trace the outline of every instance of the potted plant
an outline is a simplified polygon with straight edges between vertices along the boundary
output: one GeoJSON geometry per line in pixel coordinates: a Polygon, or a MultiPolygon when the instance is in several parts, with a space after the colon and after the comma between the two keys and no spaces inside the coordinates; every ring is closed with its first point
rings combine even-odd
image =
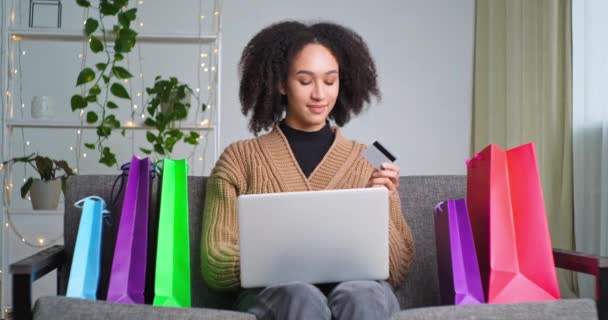
{"type": "MultiPolygon", "coordinates": [[[[147,141],[152,145],[152,149],[140,148],[141,151],[148,155],[153,152],[160,156],[170,157],[174,146],[180,140],[191,145],[197,145],[199,136],[197,132],[191,131],[186,134],[181,130],[178,122],[187,118],[190,107],[190,99],[192,96],[192,91],[189,86],[180,82],[177,78],[171,77],[166,80],[157,75],[153,88],[146,88],[148,99],[146,106],[147,117],[144,124],[151,129],[155,129],[156,134],[149,129],[146,133],[147,141]]],[[[206,111],[206,105],[202,104],[202,111],[206,111]]]]}
{"type": "Polygon", "coordinates": [[[29,177],[25,182],[21,188],[21,197],[25,198],[29,192],[30,194],[32,205],[35,210],[53,210],[57,208],[61,191],[65,192],[66,181],[67,177],[75,174],[65,160],[56,160],[33,153],[28,156],[14,158],[3,163],[5,165],[9,165],[20,162],[28,164],[39,174],[40,178],[29,177]],[[64,172],[60,175],[57,173],[64,172]]]}

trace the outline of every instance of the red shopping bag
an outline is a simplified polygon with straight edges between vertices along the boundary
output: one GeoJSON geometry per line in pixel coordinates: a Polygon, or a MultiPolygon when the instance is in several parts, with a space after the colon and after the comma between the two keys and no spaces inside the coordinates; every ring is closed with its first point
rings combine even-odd
{"type": "Polygon", "coordinates": [[[484,292],[488,303],[507,303],[551,300],[560,299],[559,290],[553,256],[534,144],[530,143],[505,151],[495,145],[490,145],[467,162],[467,202],[479,263],[484,292]]]}

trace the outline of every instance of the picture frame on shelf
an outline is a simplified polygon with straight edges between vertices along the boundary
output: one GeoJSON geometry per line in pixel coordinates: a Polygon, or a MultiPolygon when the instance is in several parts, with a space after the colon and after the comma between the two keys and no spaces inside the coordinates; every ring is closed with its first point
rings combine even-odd
{"type": "Polygon", "coordinates": [[[61,28],[62,7],[61,0],[30,0],[29,23],[29,28],[61,28]]]}

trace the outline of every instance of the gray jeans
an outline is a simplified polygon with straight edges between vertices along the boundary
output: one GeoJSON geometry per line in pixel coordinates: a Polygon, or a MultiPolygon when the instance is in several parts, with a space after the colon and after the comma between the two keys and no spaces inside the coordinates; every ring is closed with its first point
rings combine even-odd
{"type": "Polygon", "coordinates": [[[366,319],[389,319],[393,313],[399,310],[399,304],[389,284],[384,281],[348,281],[332,285],[321,285],[317,286],[301,282],[294,282],[262,289],[247,289],[240,294],[237,306],[238,310],[256,315],[257,319],[262,320],[330,319],[347,319],[351,320],[366,319]]]}

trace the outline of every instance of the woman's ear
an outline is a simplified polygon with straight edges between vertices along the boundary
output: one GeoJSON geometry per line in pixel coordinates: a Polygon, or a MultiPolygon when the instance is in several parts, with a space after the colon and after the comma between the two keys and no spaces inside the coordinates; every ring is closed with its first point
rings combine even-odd
{"type": "Polygon", "coordinates": [[[278,85],[278,89],[281,95],[286,95],[286,91],[284,87],[284,85],[281,81],[278,85]]]}

